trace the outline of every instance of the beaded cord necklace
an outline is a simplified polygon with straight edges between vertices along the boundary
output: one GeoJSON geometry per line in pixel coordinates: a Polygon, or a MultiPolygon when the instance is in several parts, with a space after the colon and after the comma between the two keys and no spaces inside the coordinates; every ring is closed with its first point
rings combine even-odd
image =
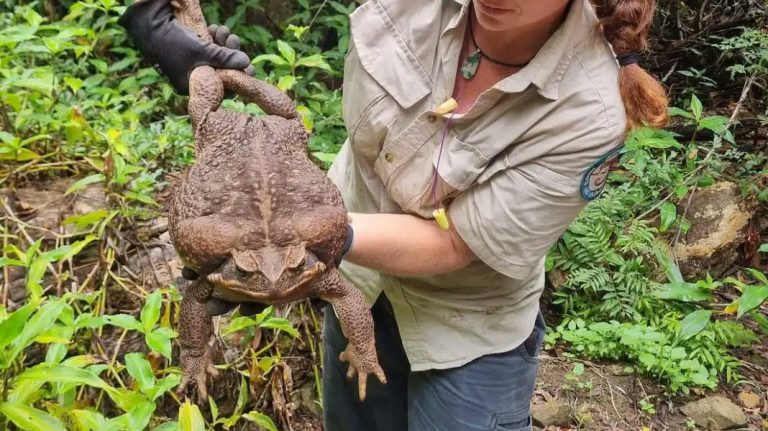
{"type": "Polygon", "coordinates": [[[530,60],[524,63],[516,64],[502,62],[494,59],[484,52],[482,50],[477,43],[474,34],[472,22],[472,18],[474,14],[474,7],[471,7],[468,19],[468,29],[472,43],[475,48],[475,50],[469,54],[467,56],[461,67],[461,73],[465,80],[471,80],[475,77],[481,61],[484,58],[496,64],[507,67],[522,68],[526,66],[530,63],[530,60]]]}

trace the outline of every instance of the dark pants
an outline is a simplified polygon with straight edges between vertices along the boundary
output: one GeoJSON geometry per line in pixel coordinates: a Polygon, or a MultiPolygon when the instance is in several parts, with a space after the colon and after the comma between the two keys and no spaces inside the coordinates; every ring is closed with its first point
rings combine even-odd
{"type": "Polygon", "coordinates": [[[417,372],[411,372],[388,300],[382,295],[372,309],[374,321],[376,345],[380,363],[389,382],[383,386],[372,376],[368,377],[367,397],[364,402],[359,402],[356,378],[350,381],[345,378],[347,365],[337,359],[347,344],[331,306],[325,308],[324,329],[323,403],[325,431],[473,431],[477,430],[526,431],[531,429],[530,404],[534,389],[538,362],[537,355],[544,336],[545,328],[543,317],[539,313],[533,333],[521,346],[508,352],[484,356],[458,368],[417,372]]]}

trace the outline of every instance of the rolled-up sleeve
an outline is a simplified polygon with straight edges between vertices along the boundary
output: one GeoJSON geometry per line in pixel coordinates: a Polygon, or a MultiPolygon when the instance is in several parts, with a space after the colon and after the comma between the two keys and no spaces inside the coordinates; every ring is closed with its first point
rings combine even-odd
{"type": "Polygon", "coordinates": [[[451,204],[448,211],[457,232],[479,259],[498,272],[514,279],[524,279],[532,273],[554,243],[586,204],[580,195],[580,179],[578,175],[563,175],[540,163],[531,163],[503,170],[484,182],[478,184],[459,195],[451,204]]]}

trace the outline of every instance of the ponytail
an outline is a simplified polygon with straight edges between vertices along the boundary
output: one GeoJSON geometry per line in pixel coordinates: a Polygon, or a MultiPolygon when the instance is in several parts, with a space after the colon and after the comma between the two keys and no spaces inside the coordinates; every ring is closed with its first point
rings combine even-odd
{"type": "Polygon", "coordinates": [[[665,90],[660,82],[641,67],[637,62],[638,54],[648,49],[648,38],[655,8],[655,0],[592,0],[601,23],[603,35],[612,46],[620,61],[619,86],[627,115],[628,129],[641,126],[664,127],[668,120],[667,108],[668,102],[665,90]]]}

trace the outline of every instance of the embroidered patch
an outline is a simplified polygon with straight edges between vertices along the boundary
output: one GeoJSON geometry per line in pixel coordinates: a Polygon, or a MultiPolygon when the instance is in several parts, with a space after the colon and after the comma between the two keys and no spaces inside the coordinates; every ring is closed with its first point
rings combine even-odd
{"type": "Polygon", "coordinates": [[[581,183],[581,195],[586,201],[591,201],[599,197],[603,190],[607,181],[608,175],[610,171],[617,167],[620,155],[620,151],[623,146],[619,146],[609,152],[594,163],[584,174],[581,183]]]}

